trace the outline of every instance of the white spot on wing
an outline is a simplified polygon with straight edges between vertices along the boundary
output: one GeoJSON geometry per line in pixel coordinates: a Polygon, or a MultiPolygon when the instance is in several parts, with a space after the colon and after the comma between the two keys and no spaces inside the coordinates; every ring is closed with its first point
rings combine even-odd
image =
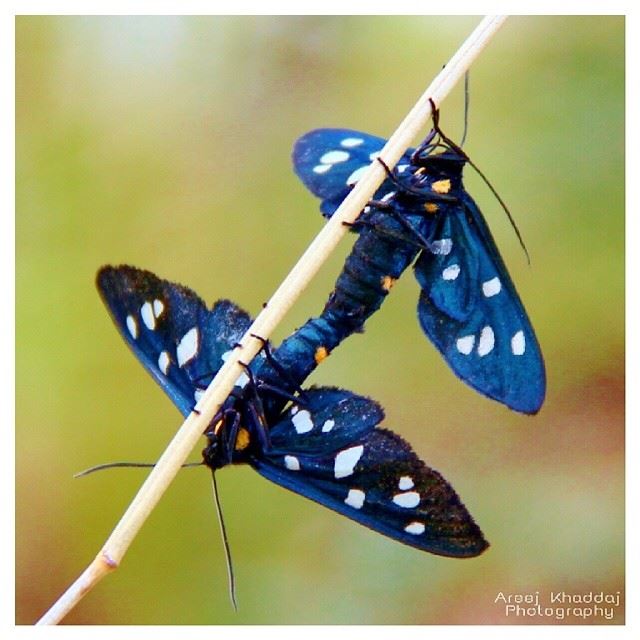
{"type": "Polygon", "coordinates": [[[406,490],[410,489],[414,487],[414,483],[412,478],[409,476],[402,476],[399,480],[398,487],[402,490],[406,490]]]}
{"type": "Polygon", "coordinates": [[[129,314],[126,319],[126,325],[129,332],[131,336],[136,340],[138,336],[138,326],[136,321],[134,317],[129,314]]]}
{"type": "Polygon", "coordinates": [[[205,390],[200,388],[196,388],[194,392],[194,398],[196,402],[197,404],[203,396],[205,391],[205,390]]]}
{"type": "Polygon", "coordinates": [[[322,165],[317,165],[313,167],[312,171],[317,174],[323,174],[330,170],[333,165],[329,164],[320,164],[322,165]]]}
{"type": "Polygon", "coordinates": [[[447,255],[451,252],[452,246],[452,241],[449,237],[445,239],[435,240],[431,243],[430,248],[431,252],[435,255],[447,255]]]}
{"type": "Polygon", "coordinates": [[[469,355],[473,349],[475,342],[475,335],[468,335],[457,339],[456,343],[456,347],[459,352],[464,355],[469,355]]]}
{"type": "Polygon", "coordinates": [[[365,141],[361,138],[349,137],[342,140],[340,144],[346,148],[352,148],[360,145],[365,141]]]}
{"type": "Polygon", "coordinates": [[[156,318],[159,318],[160,316],[164,310],[164,303],[159,299],[155,299],[153,302],[153,311],[156,318]]]}
{"type": "Polygon", "coordinates": [[[398,173],[402,173],[410,166],[407,164],[401,164],[396,167],[398,173]]]}
{"type": "Polygon", "coordinates": [[[322,427],[322,433],[326,433],[331,431],[335,425],[335,421],[331,419],[327,420],[326,420],[322,427]]]}
{"type": "Polygon", "coordinates": [[[343,162],[349,159],[350,155],[348,152],[340,150],[333,150],[326,153],[319,159],[322,164],[330,164],[330,165],[338,163],[343,162]]]}
{"type": "Polygon", "coordinates": [[[298,459],[294,456],[290,455],[286,455],[284,458],[284,462],[287,469],[294,471],[300,471],[300,464],[298,459]]]}
{"type": "Polygon", "coordinates": [[[381,199],[382,202],[387,202],[393,198],[396,194],[396,192],[395,191],[391,191],[384,195],[381,199]]]}
{"type": "Polygon", "coordinates": [[[167,351],[162,351],[159,356],[158,361],[158,366],[164,375],[167,375],[170,366],[171,360],[170,362],[170,357],[167,351]]]}
{"type": "Polygon", "coordinates": [[[420,495],[416,492],[407,492],[403,493],[397,494],[393,496],[393,502],[397,505],[403,508],[414,508],[419,505],[420,499],[420,495]]]}
{"type": "Polygon", "coordinates": [[[197,327],[194,327],[184,334],[177,346],[177,359],[179,367],[182,367],[195,357],[197,355],[199,348],[199,332],[197,327]]]}
{"type": "Polygon", "coordinates": [[[525,352],[526,343],[524,334],[522,330],[516,332],[511,339],[511,349],[513,354],[519,356],[523,355],[525,352]]]}
{"type": "Polygon", "coordinates": [[[335,478],[341,478],[349,476],[353,474],[356,465],[363,453],[364,447],[363,445],[358,445],[344,450],[338,453],[335,458],[334,471],[335,478]]]}
{"type": "Polygon", "coordinates": [[[146,301],[142,306],[140,312],[143,321],[149,330],[153,331],[155,328],[155,318],[153,313],[152,306],[150,302],[146,301]]]}
{"type": "Polygon", "coordinates": [[[501,290],[501,283],[498,277],[495,277],[491,279],[482,283],[482,287],[483,293],[485,297],[491,297],[497,295],[501,290]]]}
{"type": "Polygon", "coordinates": [[[492,351],[494,347],[495,341],[494,331],[491,327],[487,325],[482,330],[480,335],[479,340],[477,351],[479,356],[483,357],[492,351]]]}
{"type": "Polygon", "coordinates": [[[460,272],[460,266],[456,263],[445,268],[442,272],[442,279],[450,281],[455,280],[458,276],[460,272]]]}
{"type": "Polygon", "coordinates": [[[299,406],[297,405],[292,405],[291,410],[291,416],[293,416],[297,414],[299,410],[299,406]]]}
{"type": "Polygon", "coordinates": [[[346,181],[346,185],[349,186],[356,184],[360,178],[364,175],[368,168],[368,166],[364,166],[357,169],[348,177],[346,181]]]}
{"type": "Polygon", "coordinates": [[[235,385],[241,388],[243,388],[247,385],[250,380],[249,376],[246,372],[242,372],[236,381],[235,385]]]}
{"type": "Polygon", "coordinates": [[[419,535],[425,532],[425,525],[420,522],[412,522],[404,528],[405,532],[415,535],[419,535]]]}
{"type": "Polygon", "coordinates": [[[347,505],[352,507],[356,509],[361,509],[364,503],[366,497],[364,492],[360,490],[356,489],[350,489],[347,496],[344,501],[347,505]]]}
{"type": "Polygon", "coordinates": [[[310,413],[306,410],[303,410],[296,413],[292,418],[292,422],[294,426],[297,433],[300,434],[306,433],[312,430],[314,426],[310,413]]]}

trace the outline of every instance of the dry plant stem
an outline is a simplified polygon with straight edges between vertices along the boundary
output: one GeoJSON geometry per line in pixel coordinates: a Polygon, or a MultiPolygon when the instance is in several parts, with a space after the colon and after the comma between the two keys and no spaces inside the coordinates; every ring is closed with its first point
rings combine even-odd
{"type": "MultiPolygon", "coordinates": [[[[238,361],[249,363],[262,347],[262,342],[251,335],[268,338],[347,231],[343,222],[353,222],[387,175],[381,164],[374,161],[367,171],[311,244],[276,291],[243,338],[240,345],[220,370],[197,405],[198,412],[191,413],[165,450],[97,557],[37,624],[57,624],[102,577],[117,567],[140,528],[228,395],[243,370],[238,361]]],[[[393,167],[407,148],[425,127],[431,115],[430,97],[438,107],[507,18],[503,16],[486,16],[431,84],[388,141],[380,155],[388,167],[393,167]]]]}

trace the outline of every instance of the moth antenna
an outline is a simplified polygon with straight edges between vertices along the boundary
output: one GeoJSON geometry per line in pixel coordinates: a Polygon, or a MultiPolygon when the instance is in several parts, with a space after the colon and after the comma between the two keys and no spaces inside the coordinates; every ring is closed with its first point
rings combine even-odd
{"type": "Polygon", "coordinates": [[[468,119],[470,100],[469,84],[470,72],[467,70],[464,77],[464,124],[462,137],[459,146],[462,148],[466,140],[468,129],[468,119]]]}
{"type": "Polygon", "coordinates": [[[443,142],[447,144],[450,148],[460,154],[463,159],[475,170],[488,187],[505,212],[524,252],[529,266],[531,263],[530,256],[519,229],[509,209],[504,201],[485,175],[462,149],[462,148],[445,135],[439,125],[439,111],[436,109],[434,101],[430,99],[432,110],[433,128],[439,135],[443,142]]]}
{"type": "Polygon", "coordinates": [[[514,231],[518,239],[519,243],[525,254],[529,266],[531,263],[530,255],[520,231],[509,209],[504,201],[484,174],[477,166],[474,162],[470,160],[467,155],[467,161],[474,169],[486,184],[505,212],[514,231]]]}
{"type": "Polygon", "coordinates": [[[219,497],[215,473],[216,472],[212,471],[212,487],[216,509],[222,537],[225,554],[225,558],[227,567],[229,594],[234,611],[238,611],[236,595],[236,587],[231,555],[226,529],[223,517],[222,509],[219,497]]]}
{"type": "MultiPolygon", "coordinates": [[[[151,468],[155,466],[155,463],[129,462],[115,462],[111,463],[106,463],[97,465],[86,469],[75,474],[73,477],[76,478],[82,477],[98,471],[113,468],[127,467],[140,468],[151,468]]],[[[186,463],[180,466],[183,468],[201,466],[205,463],[199,462],[197,463],[186,463]]]]}

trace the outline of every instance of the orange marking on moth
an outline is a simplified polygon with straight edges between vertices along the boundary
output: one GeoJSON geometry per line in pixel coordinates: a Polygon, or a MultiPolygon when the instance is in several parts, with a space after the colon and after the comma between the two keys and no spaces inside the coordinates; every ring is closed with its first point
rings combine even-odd
{"type": "Polygon", "coordinates": [[[235,450],[240,451],[246,449],[250,442],[250,435],[248,431],[242,426],[238,431],[235,446],[235,450]]]}
{"type": "Polygon", "coordinates": [[[442,194],[446,194],[450,191],[451,187],[451,183],[450,179],[443,179],[438,181],[437,181],[432,184],[432,190],[437,193],[442,194]]]}
{"type": "Polygon", "coordinates": [[[329,353],[329,352],[326,347],[322,346],[319,346],[316,350],[314,356],[315,361],[318,365],[319,364],[328,357],[329,353]]]}
{"type": "Polygon", "coordinates": [[[384,290],[389,292],[394,285],[396,281],[396,279],[395,279],[389,275],[386,275],[382,277],[381,281],[381,285],[384,290]]]}

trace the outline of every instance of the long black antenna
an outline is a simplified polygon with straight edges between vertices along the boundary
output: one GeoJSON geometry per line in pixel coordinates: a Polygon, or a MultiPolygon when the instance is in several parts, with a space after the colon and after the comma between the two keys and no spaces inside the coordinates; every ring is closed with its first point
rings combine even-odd
{"type": "MultiPolygon", "coordinates": [[[[212,470],[212,485],[217,514],[222,536],[227,567],[230,598],[235,611],[238,610],[235,585],[235,577],[232,564],[230,549],[217,488],[215,473],[212,470]]],[[[131,468],[151,468],[155,466],[155,463],[134,462],[114,462],[94,466],[74,474],[74,478],[82,477],[101,470],[126,467],[131,468]]],[[[204,465],[204,462],[194,462],[181,464],[182,468],[196,467],[204,465]]]]}
{"type": "Polygon", "coordinates": [[[518,227],[506,204],[497,192],[493,186],[484,174],[462,149],[462,148],[445,135],[440,128],[439,123],[439,112],[436,108],[432,99],[430,99],[432,110],[433,128],[438,134],[443,142],[447,144],[452,149],[461,155],[469,165],[473,167],[478,174],[489,188],[502,207],[507,215],[511,225],[515,232],[521,246],[526,256],[528,264],[531,264],[530,256],[518,227]]]}
{"type": "Polygon", "coordinates": [[[470,75],[468,70],[464,77],[464,125],[462,137],[459,146],[462,148],[466,140],[468,129],[468,120],[470,99],[469,82],[470,75]]]}
{"type": "MultiPolygon", "coordinates": [[[[113,468],[127,467],[142,468],[151,468],[155,466],[155,463],[129,462],[115,462],[111,463],[106,463],[97,465],[86,469],[75,474],[73,477],[76,478],[82,477],[98,471],[113,468]]],[[[196,463],[186,463],[180,466],[183,468],[202,466],[204,462],[200,462],[196,463]]]]}
{"type": "Polygon", "coordinates": [[[221,531],[226,560],[228,577],[229,593],[233,608],[237,612],[238,609],[236,597],[235,578],[232,563],[231,554],[222,512],[221,504],[219,498],[215,473],[212,469],[212,486],[218,519],[221,531]]]}

